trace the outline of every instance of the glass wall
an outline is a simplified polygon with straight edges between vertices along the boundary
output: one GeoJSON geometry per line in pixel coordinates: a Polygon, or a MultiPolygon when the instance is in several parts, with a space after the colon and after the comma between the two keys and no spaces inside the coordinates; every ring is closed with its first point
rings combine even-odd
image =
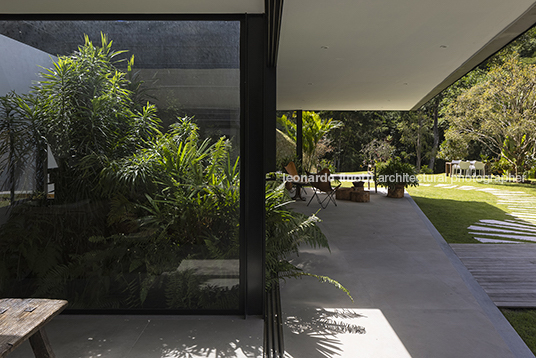
{"type": "Polygon", "coordinates": [[[72,309],[193,310],[238,311],[240,298],[239,268],[240,174],[240,21],[0,21],[0,226],[0,297],[46,297],[68,299],[72,309]]]}

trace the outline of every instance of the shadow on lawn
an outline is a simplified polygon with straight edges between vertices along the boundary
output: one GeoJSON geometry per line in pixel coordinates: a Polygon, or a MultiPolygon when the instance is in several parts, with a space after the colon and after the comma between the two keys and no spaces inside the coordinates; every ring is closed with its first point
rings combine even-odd
{"type": "Polygon", "coordinates": [[[501,220],[512,219],[512,216],[507,215],[507,212],[485,202],[477,201],[469,201],[446,199],[421,197],[415,194],[411,196],[420,208],[448,243],[480,243],[471,236],[466,228],[480,220],[488,219],[495,220],[501,220]]]}

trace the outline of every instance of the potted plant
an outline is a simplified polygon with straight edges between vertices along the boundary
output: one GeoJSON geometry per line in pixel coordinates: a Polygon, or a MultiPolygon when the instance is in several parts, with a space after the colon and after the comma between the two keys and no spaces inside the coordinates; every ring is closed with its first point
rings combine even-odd
{"type": "Polygon", "coordinates": [[[381,162],[377,164],[376,171],[376,179],[379,186],[387,187],[388,191],[387,196],[394,198],[402,198],[404,195],[404,188],[410,186],[418,186],[418,181],[414,167],[408,163],[403,163],[399,157],[389,159],[387,162],[381,162]]]}

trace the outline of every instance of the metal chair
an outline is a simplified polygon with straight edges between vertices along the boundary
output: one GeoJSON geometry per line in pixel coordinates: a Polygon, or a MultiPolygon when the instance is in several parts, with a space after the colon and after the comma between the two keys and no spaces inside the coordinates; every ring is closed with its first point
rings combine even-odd
{"type": "Polygon", "coordinates": [[[331,186],[329,169],[326,168],[314,175],[310,175],[310,178],[313,178],[315,180],[309,182],[313,189],[313,194],[307,205],[308,206],[314,198],[315,196],[323,210],[328,206],[330,201],[332,201],[336,207],[337,205],[334,193],[338,190],[337,189],[342,185],[340,184],[334,188],[331,186]],[[323,192],[328,196],[321,200],[318,194],[319,192],[323,192]]]}

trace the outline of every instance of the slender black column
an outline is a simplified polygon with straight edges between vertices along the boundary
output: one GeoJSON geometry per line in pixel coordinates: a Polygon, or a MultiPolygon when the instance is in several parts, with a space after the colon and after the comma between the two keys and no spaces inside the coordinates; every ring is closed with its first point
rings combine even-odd
{"type": "Polygon", "coordinates": [[[265,270],[265,176],[264,125],[266,112],[265,107],[266,33],[265,17],[261,15],[247,15],[243,25],[243,54],[242,58],[245,62],[242,67],[243,95],[243,115],[241,128],[242,132],[241,171],[241,276],[243,299],[243,306],[245,315],[263,315],[264,302],[265,270]]]}
{"type": "Polygon", "coordinates": [[[266,86],[265,99],[264,137],[265,165],[265,172],[277,171],[276,164],[276,67],[267,67],[265,73],[266,86]]]}
{"type": "Polygon", "coordinates": [[[302,136],[302,132],[303,120],[302,122],[303,115],[303,111],[301,110],[297,110],[297,123],[296,144],[296,154],[299,162],[302,162],[303,158],[303,151],[302,136]]]}

